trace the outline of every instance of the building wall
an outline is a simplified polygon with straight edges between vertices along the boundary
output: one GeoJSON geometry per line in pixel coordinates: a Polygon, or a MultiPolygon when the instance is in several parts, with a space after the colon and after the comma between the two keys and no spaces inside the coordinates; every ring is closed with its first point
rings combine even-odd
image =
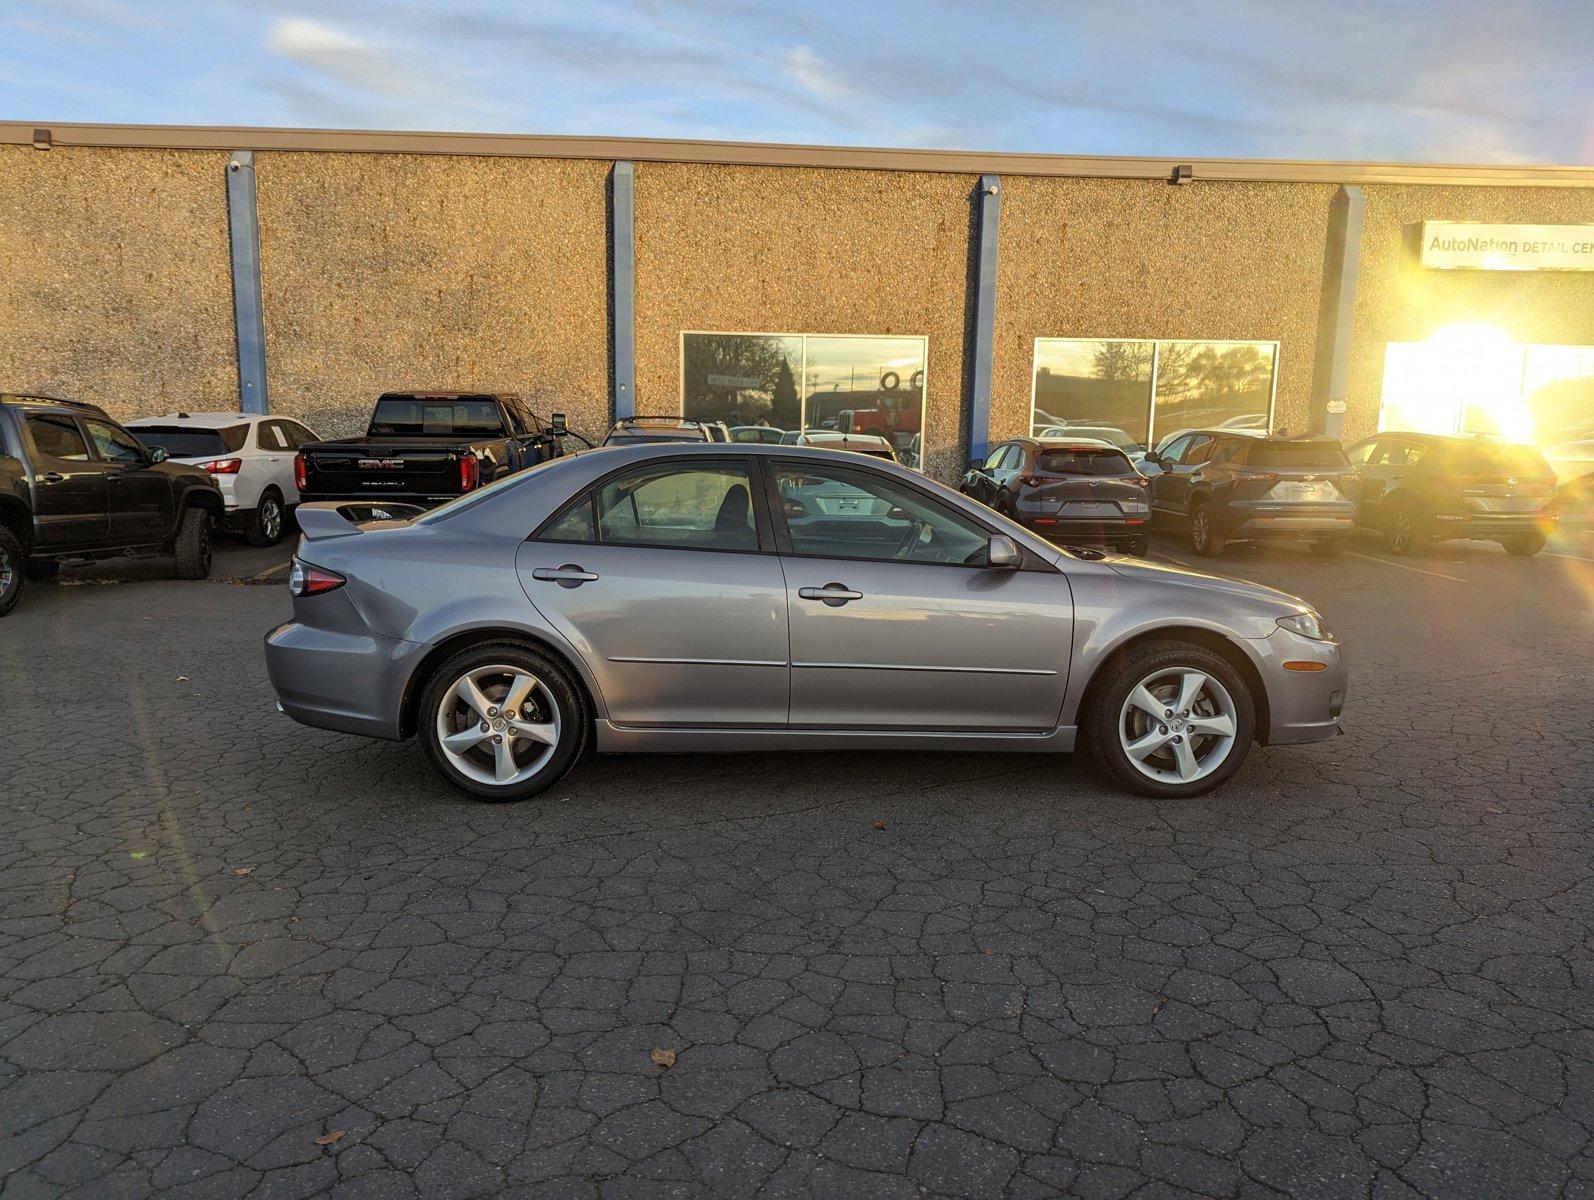
{"type": "Polygon", "coordinates": [[[679,412],[682,331],[912,335],[927,337],[925,466],[940,476],[956,475],[961,463],[966,338],[974,176],[642,163],[637,166],[636,203],[637,303],[637,412],[679,412]]]}
{"type": "Polygon", "coordinates": [[[97,403],[121,419],[179,409],[236,408],[238,397],[225,188],[227,154],[212,152],[56,148],[47,152],[0,145],[0,388],[54,393],[97,403]]]}
{"type": "Polygon", "coordinates": [[[1344,435],[1348,442],[1376,431],[1382,390],[1385,348],[1390,341],[1419,341],[1451,323],[1476,322],[1495,326],[1520,343],[1594,345],[1594,273],[1560,272],[1442,271],[1419,266],[1412,227],[1426,219],[1535,224],[1594,223],[1594,189],[1368,186],[1344,435]]]}
{"type": "Polygon", "coordinates": [[[607,164],[601,162],[365,154],[264,153],[256,155],[270,401],[274,411],[300,417],[326,437],[362,432],[376,395],[394,389],[465,388],[521,392],[538,412],[565,411],[574,428],[591,436],[608,429],[607,164]]]}
{"type": "Polygon", "coordinates": [[[1176,338],[1279,341],[1275,424],[1299,431],[1307,427],[1328,215],[1335,188],[1316,184],[1199,183],[1174,188],[1162,181],[1013,177],[1003,179],[991,430],[993,438],[1012,437],[1029,431],[1035,338],[1176,338]]]}

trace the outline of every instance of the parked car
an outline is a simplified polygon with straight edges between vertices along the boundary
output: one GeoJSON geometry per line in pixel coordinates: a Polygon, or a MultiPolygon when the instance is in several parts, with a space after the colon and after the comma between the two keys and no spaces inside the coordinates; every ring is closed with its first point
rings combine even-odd
{"type": "Polygon", "coordinates": [[[1228,542],[1284,538],[1305,538],[1318,556],[1339,555],[1355,531],[1359,482],[1338,441],[1319,437],[1258,436],[1245,430],[1194,430],[1173,440],[1160,453],[1154,451],[1147,461],[1159,470],[1150,480],[1153,521],[1183,527],[1197,556],[1221,554],[1228,542]]]}
{"type": "Polygon", "coordinates": [[[731,440],[740,443],[753,443],[778,444],[787,431],[767,425],[737,425],[730,428],[731,440]]]}
{"type": "Polygon", "coordinates": [[[1338,644],[1310,605],[1263,586],[1057,547],[987,508],[900,465],[804,447],[661,442],[565,456],[409,520],[353,522],[333,504],[301,507],[302,539],[290,578],[294,617],[266,635],[266,666],[282,712],[305,724],[385,739],[419,736],[440,775],[463,792],[491,801],[531,797],[559,780],[591,743],[603,753],[886,749],[1090,751],[1121,784],[1147,795],[1186,798],[1219,785],[1237,770],[1253,743],[1312,742],[1335,734],[1349,678],[1338,644]]]}
{"type": "Polygon", "coordinates": [[[294,470],[295,454],[303,444],[317,442],[316,434],[293,419],[238,412],[177,413],[159,417],[141,418],[126,424],[146,447],[164,449],[170,461],[195,466],[211,475],[220,489],[224,504],[224,527],[244,534],[252,546],[274,546],[284,535],[287,512],[300,501],[294,470]]]}
{"type": "Polygon", "coordinates": [[[708,421],[702,423],[710,441],[724,443],[732,441],[730,429],[723,421],[708,421]]]}
{"type": "Polygon", "coordinates": [[[1362,479],[1360,523],[1381,533],[1390,552],[1401,555],[1419,553],[1435,540],[1467,538],[1498,541],[1511,555],[1530,556],[1541,550],[1558,522],[1556,475],[1542,453],[1533,446],[1513,444],[1486,437],[1384,432],[1355,444],[1347,454],[1362,479]]]}
{"type": "Polygon", "coordinates": [[[634,416],[616,421],[602,444],[606,446],[613,446],[682,441],[693,442],[709,442],[719,440],[713,437],[707,423],[675,416],[634,416]]]}
{"type": "Polygon", "coordinates": [[[1066,544],[1108,543],[1125,553],[1144,555],[1150,516],[1149,482],[1122,451],[1098,439],[1017,438],[997,445],[984,459],[971,461],[960,490],[1048,539],[1066,544]]]}
{"type": "Polygon", "coordinates": [[[834,450],[842,450],[896,462],[897,458],[893,445],[889,439],[878,435],[855,433],[842,433],[826,430],[809,429],[802,432],[793,440],[792,444],[834,450]]]}
{"type": "Polygon", "coordinates": [[[1118,427],[1084,422],[1069,422],[1042,428],[1031,436],[1042,438],[1090,438],[1118,448],[1137,466],[1145,456],[1146,447],[1132,435],[1118,427]]]}
{"type": "Polygon", "coordinates": [[[95,405],[43,397],[0,393],[0,616],[16,605],[27,578],[48,578],[64,563],[77,564],[101,558],[171,555],[182,579],[203,579],[210,571],[210,529],[223,513],[222,495],[210,475],[196,468],[167,461],[165,451],[146,449],[135,436],[95,405]]]}
{"type": "Polygon", "coordinates": [[[387,392],[377,399],[364,438],[310,443],[300,446],[294,463],[295,483],[302,501],[388,501],[429,507],[561,454],[562,417],[547,426],[516,394],[457,391],[387,392]]]}

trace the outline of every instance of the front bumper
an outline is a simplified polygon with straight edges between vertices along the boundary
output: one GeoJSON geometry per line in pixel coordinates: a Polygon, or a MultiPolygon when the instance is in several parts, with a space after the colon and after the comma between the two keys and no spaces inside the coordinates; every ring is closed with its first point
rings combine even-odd
{"type": "Polygon", "coordinates": [[[427,648],[424,644],[385,638],[379,635],[315,628],[291,620],[271,630],[265,637],[265,654],[268,677],[283,712],[300,723],[314,727],[392,740],[401,739],[401,712],[406,688],[427,648]]]}
{"type": "Polygon", "coordinates": [[[1341,714],[1348,690],[1349,668],[1339,643],[1313,640],[1282,628],[1255,644],[1262,653],[1270,719],[1266,741],[1270,744],[1295,744],[1327,739],[1338,734],[1341,714]],[[1318,664],[1317,669],[1303,669],[1305,664],[1318,664]]]}

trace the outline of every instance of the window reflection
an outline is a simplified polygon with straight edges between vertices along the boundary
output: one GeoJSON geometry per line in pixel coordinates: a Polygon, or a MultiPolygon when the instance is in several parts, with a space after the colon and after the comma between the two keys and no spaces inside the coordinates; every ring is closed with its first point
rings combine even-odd
{"type": "Polygon", "coordinates": [[[1230,429],[1266,431],[1269,426],[1276,348],[1271,343],[1244,343],[1177,341],[1158,342],[1152,436],[1156,441],[1181,429],[1230,429]]]}
{"type": "Polygon", "coordinates": [[[732,430],[734,440],[765,440],[766,435],[750,432],[768,428],[777,431],[770,440],[779,440],[779,432],[800,427],[801,407],[797,382],[802,370],[802,337],[750,334],[695,333],[683,337],[682,416],[697,420],[723,422],[732,430]]]}
{"type": "Polygon", "coordinates": [[[1031,436],[1095,436],[1128,450],[1145,450],[1150,416],[1154,343],[1145,341],[1065,339],[1048,339],[1037,342],[1031,436]],[[1110,434],[1086,433],[1087,429],[1109,430],[1110,434]]]}

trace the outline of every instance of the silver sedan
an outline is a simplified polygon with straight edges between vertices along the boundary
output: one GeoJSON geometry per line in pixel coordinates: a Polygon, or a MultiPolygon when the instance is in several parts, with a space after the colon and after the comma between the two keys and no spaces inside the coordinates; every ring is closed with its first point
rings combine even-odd
{"type": "Polygon", "coordinates": [[[290,579],[295,617],[266,635],[267,666],[282,712],[308,725],[392,740],[418,735],[441,776],[468,794],[495,801],[530,797],[561,779],[590,744],[602,753],[863,748],[1069,752],[1081,746],[1124,786],[1153,797],[1187,797],[1212,789],[1237,772],[1253,743],[1313,742],[1336,733],[1348,680],[1339,644],[1305,602],[1265,587],[1089,552],[1069,552],[910,470],[860,455],[781,444],[646,444],[558,458],[426,513],[395,516],[376,506],[310,504],[297,511],[303,535],[290,579]]]}

